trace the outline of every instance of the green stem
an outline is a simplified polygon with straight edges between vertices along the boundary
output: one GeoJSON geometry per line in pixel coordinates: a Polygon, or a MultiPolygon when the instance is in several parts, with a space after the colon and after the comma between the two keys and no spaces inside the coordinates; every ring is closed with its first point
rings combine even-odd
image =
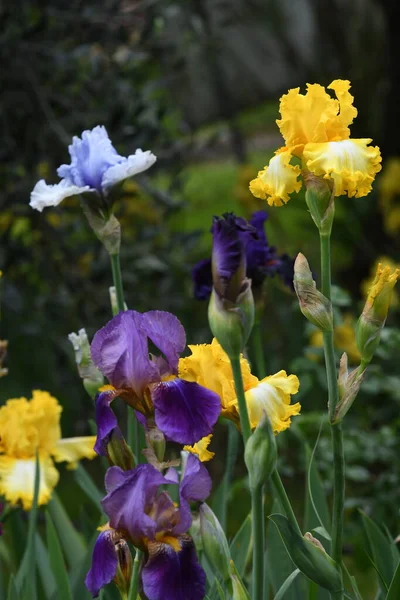
{"type": "Polygon", "coordinates": [[[252,596],[253,600],[264,600],[264,529],[263,506],[263,487],[251,490],[252,510],[252,519],[253,541],[254,545],[253,552],[252,591],[252,596]]]}
{"type": "Polygon", "coordinates": [[[263,348],[260,321],[255,321],[251,334],[250,340],[252,347],[252,355],[255,365],[256,369],[256,373],[259,379],[261,379],[265,376],[266,370],[263,348]]]}
{"type": "Polygon", "coordinates": [[[128,600],[137,600],[138,592],[137,593],[138,587],[139,575],[140,565],[142,558],[143,552],[137,548],[136,553],[134,560],[133,567],[129,592],[128,600]]]}
{"type": "Polygon", "coordinates": [[[110,254],[110,259],[111,263],[113,280],[116,291],[118,309],[120,313],[125,310],[123,288],[121,272],[120,266],[119,253],[115,254],[110,254]]]}
{"type": "Polygon", "coordinates": [[[276,468],[271,475],[271,479],[277,496],[286,513],[287,518],[291,524],[300,536],[303,535],[299,526],[295,515],[289,499],[287,495],[279,474],[276,468]]]}
{"type": "Polygon", "coordinates": [[[230,360],[234,379],[235,389],[236,393],[239,407],[239,413],[242,433],[245,446],[251,434],[251,430],[247,407],[244,390],[240,362],[240,357],[230,358],[230,360]]]}
{"type": "MultiPolygon", "coordinates": [[[[332,424],[339,398],[334,347],[333,331],[323,332],[325,361],[328,387],[329,413],[331,424],[331,432],[333,448],[334,488],[332,528],[332,556],[337,563],[341,573],[343,534],[343,520],[345,489],[343,440],[341,424],[332,424]]],[[[330,234],[320,234],[321,266],[321,282],[322,292],[330,301],[331,297],[331,271],[330,248],[330,234]]],[[[343,598],[342,592],[340,592],[335,598],[343,598]]]]}
{"type": "Polygon", "coordinates": [[[222,486],[222,500],[219,513],[217,516],[220,522],[222,529],[226,532],[226,523],[227,507],[232,473],[236,460],[238,448],[238,431],[234,424],[228,421],[228,438],[226,460],[225,471],[222,486]]]}

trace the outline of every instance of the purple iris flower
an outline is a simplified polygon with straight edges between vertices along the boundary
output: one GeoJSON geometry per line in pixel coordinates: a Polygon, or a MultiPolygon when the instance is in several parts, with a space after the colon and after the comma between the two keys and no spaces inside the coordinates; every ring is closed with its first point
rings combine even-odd
{"type": "Polygon", "coordinates": [[[84,131],[81,138],[75,136],[69,148],[71,164],[60,166],[57,171],[62,180],[56,185],[48,185],[44,180],[40,180],[35,186],[31,195],[30,206],[41,212],[45,207],[56,206],[67,197],[83,193],[94,193],[105,197],[111,188],[118,183],[151,167],[157,158],[149,151],[136,150],[135,154],[127,157],[120,156],[113,146],[104,126],[98,126],[91,130],[84,131]]]}
{"type": "MultiPolygon", "coordinates": [[[[222,233],[225,233],[228,225],[233,223],[237,230],[237,237],[244,247],[246,260],[246,275],[252,282],[252,289],[261,286],[266,276],[281,275],[285,283],[293,290],[293,270],[294,260],[292,266],[292,273],[290,273],[290,258],[286,255],[278,256],[276,248],[269,245],[265,232],[265,222],[268,216],[265,210],[254,212],[249,221],[246,228],[243,223],[247,222],[243,219],[230,214],[222,233]]],[[[213,284],[212,280],[211,259],[204,259],[198,262],[193,269],[192,274],[194,285],[194,296],[200,300],[208,299],[211,293],[213,284]]],[[[231,251],[233,247],[232,242],[229,248],[229,243],[220,243],[221,253],[225,252],[229,257],[231,265],[237,264],[237,254],[231,251]]],[[[212,230],[215,244],[215,220],[212,230]]]]}
{"type": "Polygon", "coordinates": [[[211,489],[211,480],[206,469],[195,455],[184,453],[183,472],[180,483],[177,471],[171,468],[163,475],[150,464],[142,464],[129,471],[124,471],[118,467],[112,467],[107,471],[105,482],[107,494],[101,503],[104,510],[108,516],[110,529],[100,533],[93,552],[92,566],[86,578],[86,585],[93,596],[97,596],[100,589],[114,578],[117,571],[118,561],[115,544],[123,537],[145,552],[145,562],[141,572],[143,590],[148,600],[202,600],[205,594],[205,574],[198,561],[192,539],[186,533],[191,524],[190,502],[202,502],[209,496],[211,489]],[[176,506],[166,491],[159,491],[160,485],[179,485],[180,506],[176,506]]]}
{"type": "MultiPolygon", "coordinates": [[[[114,397],[120,396],[137,411],[146,417],[154,419],[156,425],[167,438],[178,443],[191,445],[211,433],[221,411],[221,403],[218,395],[196,383],[182,380],[177,378],[179,355],[185,347],[186,339],[184,330],[179,320],[172,314],[162,311],[150,311],[144,314],[129,310],[118,314],[95,334],[91,347],[92,359],[95,364],[115,389],[114,397]],[[149,342],[160,352],[159,356],[150,355],[149,342]]],[[[116,426],[116,421],[110,406],[113,396],[104,392],[98,396],[96,403],[96,416],[98,428],[98,435],[96,446],[100,454],[104,454],[108,437],[116,426]]]]}

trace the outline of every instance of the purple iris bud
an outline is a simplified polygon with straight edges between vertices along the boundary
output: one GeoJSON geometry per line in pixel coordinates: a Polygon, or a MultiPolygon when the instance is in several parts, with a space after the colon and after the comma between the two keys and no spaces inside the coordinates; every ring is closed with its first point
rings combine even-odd
{"type": "Polygon", "coordinates": [[[104,196],[108,194],[109,189],[118,183],[151,167],[157,158],[149,151],[136,150],[135,154],[125,157],[119,155],[109,139],[106,129],[102,126],[98,126],[91,130],[83,131],[81,138],[75,136],[68,150],[72,161],[69,165],[63,165],[58,168],[58,175],[63,179],[56,185],[47,185],[43,179],[39,181],[32,192],[30,206],[41,212],[45,207],[58,205],[65,198],[74,195],[84,193],[93,193],[104,196]]]}
{"type": "Polygon", "coordinates": [[[114,541],[114,533],[111,529],[101,532],[97,540],[93,551],[91,568],[87,574],[85,581],[86,586],[93,597],[97,597],[101,588],[112,581],[117,573],[118,563],[118,558],[114,541]]]}
{"type": "MultiPolygon", "coordinates": [[[[179,443],[192,445],[211,433],[221,411],[221,402],[218,395],[196,383],[175,379],[171,381],[162,381],[163,377],[177,374],[179,355],[185,347],[185,332],[179,320],[171,314],[163,311],[152,311],[142,314],[135,311],[126,311],[120,313],[95,334],[92,344],[91,350],[94,363],[127,402],[146,417],[154,417],[157,426],[168,439],[179,443]],[[149,341],[157,348],[162,356],[152,356],[149,352],[149,341]]],[[[114,426],[113,417],[106,400],[101,398],[98,411],[102,421],[98,426],[101,430],[99,444],[114,426]]]]}
{"type": "Polygon", "coordinates": [[[142,571],[143,590],[148,600],[202,600],[205,595],[206,574],[198,561],[193,542],[189,536],[182,536],[180,539],[181,549],[178,553],[170,546],[166,544],[149,544],[149,558],[142,571]]]}

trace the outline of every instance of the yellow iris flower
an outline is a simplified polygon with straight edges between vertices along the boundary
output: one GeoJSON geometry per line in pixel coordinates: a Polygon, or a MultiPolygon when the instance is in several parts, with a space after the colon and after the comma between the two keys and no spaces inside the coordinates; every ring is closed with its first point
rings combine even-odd
{"type": "Polygon", "coordinates": [[[45,504],[50,500],[51,494],[59,479],[59,474],[53,462],[67,461],[69,468],[76,468],[78,461],[83,458],[93,459],[96,455],[94,450],[95,436],[80,437],[61,439],[60,416],[62,409],[57,400],[47,392],[36,390],[32,392],[32,399],[21,398],[8,400],[6,404],[0,408],[0,492],[11,504],[15,505],[21,502],[25,510],[32,508],[36,462],[36,452],[38,452],[40,466],[39,505],[45,504]]]}
{"type": "Polygon", "coordinates": [[[354,97],[349,93],[350,82],[346,80],[335,80],[327,87],[335,93],[336,99],[329,95],[324,87],[318,84],[307,84],[307,94],[300,94],[300,88],[292,89],[280,99],[281,120],[277,120],[277,124],[285,141],[285,146],[277,150],[267,166],[259,172],[257,178],[250,182],[250,189],[254,196],[267,200],[269,204],[279,206],[289,201],[290,194],[299,191],[302,186],[302,181],[298,179],[301,173],[300,165],[292,165],[292,158],[300,158],[303,169],[333,182],[335,197],[346,194],[350,197],[362,197],[370,192],[376,173],[381,170],[381,155],[378,147],[369,146],[372,140],[368,138],[358,139],[351,139],[349,126],[357,115],[357,111],[353,104],[354,97]]]}
{"type": "Polygon", "coordinates": [[[185,450],[197,455],[201,462],[205,462],[211,460],[215,455],[215,453],[208,450],[208,447],[211,442],[212,434],[203,438],[198,442],[192,446],[184,446],[184,450],[185,450]]]}
{"type": "MultiPolygon", "coordinates": [[[[251,428],[255,428],[261,419],[263,412],[266,412],[271,422],[274,432],[278,433],[288,428],[291,422],[290,417],[299,414],[301,407],[299,403],[291,405],[291,395],[297,393],[299,388],[299,381],[296,375],[287,375],[284,370],[260,380],[251,373],[250,365],[246,359],[241,356],[241,368],[246,400],[251,428]]],[[[179,375],[183,380],[194,381],[215,392],[220,396],[222,405],[222,415],[239,424],[239,411],[230,362],[228,357],[215,338],[211,344],[204,344],[188,346],[192,353],[189,357],[181,358],[179,362],[179,375]]]]}

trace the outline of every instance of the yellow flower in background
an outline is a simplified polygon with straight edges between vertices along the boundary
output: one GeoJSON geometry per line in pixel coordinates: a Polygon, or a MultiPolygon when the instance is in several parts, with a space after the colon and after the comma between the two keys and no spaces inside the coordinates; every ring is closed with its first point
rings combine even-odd
{"type": "Polygon", "coordinates": [[[205,462],[211,460],[215,455],[215,453],[208,450],[208,447],[211,442],[212,434],[203,438],[192,446],[184,446],[184,450],[185,450],[197,455],[201,462],[205,462]]]}
{"type": "Polygon", "coordinates": [[[380,206],[383,213],[385,230],[391,235],[397,234],[400,230],[400,157],[392,157],[385,161],[385,165],[381,176],[378,181],[378,187],[380,206]]]}
{"type": "Polygon", "coordinates": [[[258,198],[266,199],[270,205],[280,206],[288,201],[291,193],[299,191],[302,186],[302,181],[297,179],[301,172],[299,165],[292,164],[292,160],[296,158],[301,159],[302,169],[333,182],[335,196],[345,195],[359,197],[367,195],[371,190],[376,173],[380,171],[381,155],[378,147],[369,146],[371,139],[351,139],[349,126],[357,115],[357,111],[353,104],[354,97],[349,93],[350,82],[346,80],[335,80],[327,87],[335,93],[336,99],[329,95],[324,87],[318,84],[307,84],[307,91],[305,95],[300,93],[300,88],[292,89],[280,99],[281,120],[277,120],[277,124],[285,141],[285,146],[277,150],[269,165],[259,172],[257,178],[250,182],[250,190],[258,198]]]}
{"type": "Polygon", "coordinates": [[[29,510],[32,506],[34,487],[36,459],[36,452],[38,452],[40,467],[39,504],[45,504],[51,499],[51,494],[59,479],[59,474],[53,462],[67,461],[70,468],[76,468],[78,461],[83,458],[93,459],[96,455],[93,449],[95,436],[80,437],[61,439],[60,418],[62,409],[57,400],[47,392],[34,390],[30,401],[25,398],[11,399],[0,408],[0,495],[4,495],[9,502],[14,505],[21,501],[24,509],[29,510]]]}
{"type": "MultiPolygon", "coordinates": [[[[334,328],[334,345],[341,353],[346,352],[350,363],[355,364],[359,362],[361,357],[356,342],[356,336],[355,332],[356,320],[349,312],[343,315],[343,322],[334,328]]],[[[322,331],[316,329],[311,335],[309,341],[310,346],[317,348],[323,348],[323,336],[322,331]]],[[[314,360],[318,360],[319,357],[311,352],[307,352],[309,357],[314,360]]]]}
{"type": "MultiPolygon", "coordinates": [[[[291,422],[290,417],[299,414],[301,408],[299,403],[291,405],[291,395],[297,393],[299,388],[299,379],[294,375],[287,375],[285,371],[281,371],[276,374],[260,380],[252,374],[248,361],[241,356],[241,367],[243,382],[251,427],[255,428],[261,418],[263,412],[266,412],[271,422],[274,432],[278,433],[288,428],[291,422]]],[[[239,410],[229,358],[215,338],[211,344],[189,345],[192,355],[179,360],[179,376],[189,381],[194,381],[215,392],[220,396],[222,405],[222,415],[239,424],[239,410]]]]}

